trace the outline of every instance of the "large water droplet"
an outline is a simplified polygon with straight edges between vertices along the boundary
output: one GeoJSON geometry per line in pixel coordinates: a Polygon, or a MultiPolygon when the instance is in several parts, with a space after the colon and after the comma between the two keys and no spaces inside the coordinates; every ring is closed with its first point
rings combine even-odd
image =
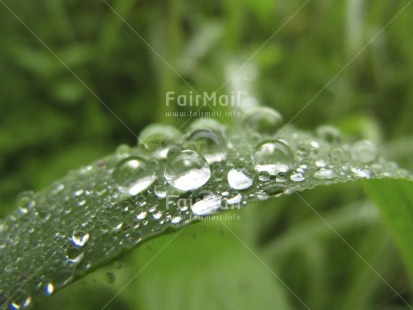
{"type": "Polygon", "coordinates": [[[20,289],[18,289],[18,290],[14,292],[10,305],[10,309],[15,310],[21,309],[25,309],[29,307],[32,301],[30,294],[24,290],[20,289]]]}
{"type": "Polygon", "coordinates": [[[277,131],[277,130],[281,128],[283,121],[281,114],[275,110],[270,108],[264,107],[256,107],[248,111],[244,116],[242,122],[243,127],[248,130],[249,129],[261,134],[274,135],[277,131]]]}
{"type": "Polygon", "coordinates": [[[71,239],[74,245],[77,246],[81,247],[84,246],[89,239],[90,235],[87,233],[81,230],[75,230],[72,235],[71,239]]]}
{"type": "Polygon", "coordinates": [[[194,151],[189,150],[185,150],[180,152],[171,154],[167,159],[164,172],[165,178],[170,185],[180,190],[187,191],[197,189],[206,183],[211,178],[211,171],[209,166],[205,159],[201,155],[194,151]]]}
{"type": "Polygon", "coordinates": [[[245,169],[241,168],[233,168],[228,172],[228,176],[227,177],[229,185],[234,189],[241,190],[246,189],[252,186],[253,182],[253,179],[249,172],[245,169]]]}
{"type": "Polygon", "coordinates": [[[210,214],[217,210],[221,207],[221,197],[217,195],[212,193],[208,193],[200,200],[195,203],[191,206],[191,209],[194,214],[199,216],[206,215],[210,214]]]}
{"type": "Polygon", "coordinates": [[[226,144],[224,138],[217,132],[207,129],[201,129],[193,132],[186,137],[184,144],[187,149],[193,150],[201,154],[207,161],[210,164],[224,160],[226,156],[226,144]]]}
{"type": "Polygon", "coordinates": [[[285,173],[293,167],[294,163],[294,157],[292,152],[288,145],[280,140],[266,140],[256,145],[253,152],[252,157],[254,163],[255,169],[259,172],[265,171],[274,176],[282,172],[285,173]]]}
{"type": "Polygon", "coordinates": [[[371,141],[367,140],[363,140],[356,142],[352,147],[351,151],[351,155],[353,159],[359,162],[365,163],[369,163],[375,161],[377,158],[377,149],[376,147],[371,141]]]}
{"type": "Polygon", "coordinates": [[[122,193],[126,193],[131,195],[135,195],[145,190],[156,180],[157,176],[158,163],[153,160],[146,161],[141,158],[136,156],[132,156],[122,160],[117,165],[113,173],[113,178],[117,185],[119,189],[122,193]]]}

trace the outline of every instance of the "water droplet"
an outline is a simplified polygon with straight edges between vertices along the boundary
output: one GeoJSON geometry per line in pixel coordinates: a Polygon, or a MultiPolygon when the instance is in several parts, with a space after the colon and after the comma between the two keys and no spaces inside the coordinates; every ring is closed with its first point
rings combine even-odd
{"type": "Polygon", "coordinates": [[[229,205],[233,205],[240,204],[242,200],[242,195],[240,193],[236,192],[232,193],[232,194],[225,198],[226,203],[229,205]]]}
{"type": "Polygon", "coordinates": [[[105,272],[104,279],[107,284],[113,284],[116,280],[116,275],[112,272],[107,272],[106,274],[105,272]]]}
{"type": "Polygon", "coordinates": [[[358,168],[353,167],[351,170],[356,178],[370,178],[371,174],[369,170],[361,169],[362,168],[358,168]]]}
{"type": "Polygon", "coordinates": [[[89,239],[90,235],[88,233],[81,230],[75,230],[72,235],[71,239],[74,245],[80,247],[84,246],[89,239]]]}
{"type": "Polygon", "coordinates": [[[165,170],[164,172],[165,178],[170,185],[180,190],[187,191],[198,188],[205,184],[211,178],[211,171],[209,166],[205,159],[199,153],[189,150],[185,150],[178,153],[175,153],[168,157],[165,166],[165,170]]]}
{"type": "Polygon", "coordinates": [[[10,309],[15,310],[21,309],[25,309],[29,307],[31,305],[32,299],[29,293],[24,290],[20,289],[19,289],[14,292],[10,305],[10,309]]]}
{"type": "Polygon", "coordinates": [[[153,153],[156,158],[166,158],[171,144],[179,143],[181,139],[181,133],[174,127],[169,125],[161,124],[153,124],[148,126],[143,130],[139,136],[139,142],[144,145],[144,147],[153,153]]]}
{"type": "Polygon", "coordinates": [[[290,176],[291,181],[296,182],[301,182],[305,180],[305,177],[301,174],[303,173],[295,173],[290,176]]]}
{"type": "Polygon", "coordinates": [[[152,160],[146,161],[141,158],[136,156],[132,156],[124,159],[118,163],[113,173],[113,178],[117,185],[119,189],[122,193],[126,193],[131,195],[135,195],[145,190],[155,181],[157,177],[157,173],[158,165],[157,161],[152,160]]]}
{"type": "Polygon", "coordinates": [[[35,205],[34,194],[32,191],[25,191],[20,194],[17,199],[17,203],[20,213],[25,214],[27,214],[31,208],[32,209],[35,205]]]}
{"type": "Polygon", "coordinates": [[[266,182],[270,180],[271,178],[270,174],[266,171],[261,171],[259,174],[259,180],[263,182],[266,182]]]}
{"type": "Polygon", "coordinates": [[[221,131],[225,129],[225,127],[223,124],[212,118],[204,117],[206,118],[198,118],[191,122],[191,123],[188,128],[189,132],[195,131],[201,129],[208,129],[221,132],[221,131]]]}
{"type": "Polygon", "coordinates": [[[51,282],[44,282],[46,283],[41,283],[39,286],[39,290],[40,294],[44,295],[45,296],[49,296],[53,294],[55,290],[54,284],[51,282]]]}
{"type": "Polygon", "coordinates": [[[324,180],[324,179],[326,180],[334,178],[334,171],[330,169],[320,168],[322,169],[320,169],[314,173],[314,177],[318,179],[324,180]]]}
{"type": "Polygon", "coordinates": [[[84,255],[83,249],[81,247],[77,247],[72,245],[68,247],[66,251],[66,259],[71,263],[78,263],[83,259],[84,255]]]}
{"type": "Polygon", "coordinates": [[[229,185],[234,189],[241,190],[246,189],[252,186],[253,182],[253,180],[250,174],[246,169],[242,168],[233,168],[228,172],[228,176],[227,177],[229,185]]]}
{"type": "Polygon", "coordinates": [[[377,158],[377,149],[376,147],[371,141],[367,140],[362,140],[357,142],[352,146],[351,151],[351,155],[353,159],[359,162],[366,163],[374,162],[377,158]]]}
{"type": "Polygon", "coordinates": [[[186,138],[184,144],[185,148],[195,151],[201,154],[207,161],[210,164],[224,160],[226,156],[226,144],[223,137],[217,132],[207,129],[199,129],[189,134],[186,138]]]}
{"type": "Polygon", "coordinates": [[[173,218],[172,217],[171,222],[173,224],[178,224],[182,221],[182,217],[181,216],[177,216],[173,218]]]}
{"type": "Polygon", "coordinates": [[[116,149],[116,154],[119,155],[124,156],[128,156],[130,153],[130,146],[125,144],[123,144],[119,145],[116,149]]]}
{"type": "Polygon", "coordinates": [[[248,111],[244,116],[242,122],[242,126],[246,129],[252,130],[260,134],[273,135],[280,129],[283,124],[283,120],[281,114],[275,110],[267,107],[256,107],[248,111]]]}
{"type": "Polygon", "coordinates": [[[168,193],[168,189],[167,185],[163,184],[157,184],[156,186],[155,184],[154,191],[155,195],[159,198],[164,198],[166,197],[168,193]]]}
{"type": "Polygon", "coordinates": [[[217,195],[212,193],[207,193],[203,198],[192,205],[191,208],[192,212],[196,215],[202,216],[203,215],[207,215],[212,213],[217,210],[221,207],[221,197],[217,195]]]}
{"type": "Polygon", "coordinates": [[[259,172],[265,171],[272,175],[276,175],[281,172],[286,172],[291,169],[294,164],[294,158],[293,154],[291,150],[287,144],[279,140],[266,140],[256,145],[253,152],[252,157],[255,166],[255,170],[259,172]]]}
{"type": "Polygon", "coordinates": [[[147,213],[146,211],[142,211],[135,217],[139,220],[142,220],[146,218],[147,217],[147,213]]]}
{"type": "Polygon", "coordinates": [[[274,196],[276,195],[283,194],[281,193],[285,192],[286,188],[287,187],[279,185],[275,184],[274,184],[263,187],[263,190],[266,194],[274,196]]]}
{"type": "Polygon", "coordinates": [[[156,211],[158,212],[153,213],[153,215],[152,215],[155,220],[159,220],[162,216],[163,215],[161,211],[156,211]]]}
{"type": "Polygon", "coordinates": [[[339,130],[335,127],[330,125],[321,125],[323,126],[319,126],[316,130],[316,132],[318,136],[319,137],[325,141],[332,144],[335,143],[339,142],[341,138],[341,134],[339,130]]]}

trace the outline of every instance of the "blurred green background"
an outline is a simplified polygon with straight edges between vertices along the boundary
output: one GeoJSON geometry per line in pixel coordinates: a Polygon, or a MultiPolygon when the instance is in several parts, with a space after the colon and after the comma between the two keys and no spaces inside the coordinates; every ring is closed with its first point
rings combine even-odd
{"type": "MultiPolygon", "coordinates": [[[[413,6],[410,1],[322,0],[306,1],[237,0],[219,1],[133,1],[87,2],[75,0],[7,1],[0,0],[0,216],[4,216],[13,208],[18,192],[29,189],[38,191],[69,171],[112,152],[119,143],[136,144],[136,136],[147,125],[154,122],[167,122],[179,127],[189,119],[166,117],[165,92],[188,93],[190,84],[198,92],[219,90],[222,94],[229,92],[231,83],[224,85],[231,67],[249,62],[244,68],[250,92],[264,105],[273,107],[296,126],[308,130],[325,123],[334,124],[348,137],[371,139],[380,145],[382,154],[409,169],[413,169],[413,140],[411,119],[413,114],[413,6]],[[309,102],[309,106],[296,115],[309,102]]],[[[237,308],[305,309],[293,292],[312,309],[403,309],[407,307],[389,287],[393,287],[407,302],[412,298],[405,270],[386,228],[358,185],[341,185],[311,191],[303,195],[321,214],[338,225],[337,229],[346,239],[389,284],[384,283],[295,196],[269,201],[240,212],[241,221],[223,221],[259,256],[255,257],[220,221],[195,224],[178,236],[165,236],[150,242],[119,263],[93,275],[53,297],[37,309],[101,309],[146,262],[152,262],[106,309],[233,309],[237,308]],[[156,252],[174,237],[174,243],[158,257],[156,252]],[[284,281],[284,285],[259,261],[265,262],[284,281]]]]}

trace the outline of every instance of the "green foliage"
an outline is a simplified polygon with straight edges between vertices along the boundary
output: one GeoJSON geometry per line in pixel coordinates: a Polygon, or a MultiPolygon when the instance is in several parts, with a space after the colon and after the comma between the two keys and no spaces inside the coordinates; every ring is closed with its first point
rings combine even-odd
{"type": "MultiPolygon", "coordinates": [[[[413,170],[412,125],[413,41],[411,37],[413,7],[411,1],[375,2],[342,0],[338,1],[232,1],[221,2],[145,1],[107,1],[129,25],[125,24],[104,2],[88,3],[76,0],[27,2],[2,0],[0,4],[0,94],[0,217],[5,218],[15,207],[17,194],[28,189],[39,192],[74,168],[87,164],[110,153],[120,143],[136,144],[136,138],[32,35],[10,11],[14,12],[134,132],[139,133],[148,123],[161,122],[179,126],[188,121],[186,117],[165,117],[165,91],[187,93],[191,90],[131,29],[135,31],[198,92],[218,90],[224,94],[231,90],[230,83],[220,90],[226,79],[229,65],[241,65],[249,58],[249,64],[254,63],[259,74],[250,76],[249,65],[241,73],[251,78],[248,91],[268,106],[274,107],[300,128],[311,128],[324,123],[334,124],[347,136],[375,141],[385,158],[395,160],[407,169],[413,170]],[[360,4],[362,9],[354,14],[348,9],[350,2],[360,4]],[[351,62],[352,57],[363,48],[362,52],[351,62]],[[381,35],[369,42],[381,29],[381,35]]],[[[402,301],[296,196],[293,195],[258,203],[257,207],[240,210],[243,220],[233,224],[238,234],[249,231],[244,240],[290,288],[313,309],[338,309],[399,308],[402,301]]],[[[409,233],[401,233],[386,212],[399,209],[400,205],[388,210],[380,208],[384,223],[367,201],[359,186],[346,184],[306,191],[302,195],[366,260],[407,301],[411,300],[410,285],[398,251],[402,252],[407,268],[411,268],[406,244],[409,233]],[[393,231],[394,241],[389,237],[388,230],[393,231]]],[[[128,256],[126,267],[109,267],[93,273],[38,305],[38,309],[99,309],[149,261],[142,258],[156,256],[153,243],[160,249],[174,234],[149,241],[128,256]],[[116,282],[109,285],[104,280],[106,272],[116,273],[116,282]]],[[[160,278],[164,270],[155,258],[147,268],[107,307],[115,309],[135,309],[145,300],[159,292],[158,287],[143,292],[144,279],[160,278]]],[[[181,246],[196,249],[198,238],[211,239],[214,223],[204,221],[189,227],[198,235],[181,246]]],[[[274,280],[273,288],[276,296],[286,296],[293,309],[303,306],[274,280]]],[[[226,299],[247,298],[245,292],[227,290],[226,299]]],[[[381,181],[374,193],[380,189],[379,207],[388,200],[381,181]]],[[[176,270],[192,258],[174,256],[176,270]]],[[[185,253],[178,245],[181,235],[169,250],[185,253]]],[[[185,286],[184,299],[196,291],[185,286]]],[[[182,294],[181,285],[175,285],[176,294],[182,294]]],[[[175,106],[174,111],[189,111],[183,107],[175,106]]],[[[257,266],[248,260],[250,268],[255,271],[257,266]]],[[[400,183],[391,180],[388,189],[400,183]]],[[[220,267],[211,263],[212,273],[220,267]]],[[[206,297],[199,290],[196,296],[206,297]]],[[[238,256],[251,254],[246,250],[238,256]]]]}

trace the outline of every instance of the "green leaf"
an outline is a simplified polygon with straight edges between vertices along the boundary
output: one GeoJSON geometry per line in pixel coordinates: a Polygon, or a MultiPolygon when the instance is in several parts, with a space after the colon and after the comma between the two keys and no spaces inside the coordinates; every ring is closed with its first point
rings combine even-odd
{"type": "MultiPolygon", "coordinates": [[[[173,231],[210,216],[246,206],[251,202],[309,189],[321,185],[375,178],[411,178],[410,174],[377,155],[375,146],[371,142],[361,141],[354,144],[338,143],[339,135],[335,129],[328,127],[319,128],[316,135],[289,127],[279,130],[280,115],[264,107],[248,114],[240,127],[229,127],[212,120],[199,120],[189,126],[183,139],[180,134],[170,137],[171,128],[167,126],[151,127],[140,140],[141,144],[132,148],[121,146],[116,153],[69,173],[66,177],[52,184],[42,192],[36,193],[26,192],[19,196],[16,209],[0,225],[0,266],[4,272],[1,279],[0,294],[5,304],[27,305],[46,297],[76,280],[128,253],[138,245],[153,237],[173,231]]],[[[249,259],[245,258],[239,261],[242,266],[248,266],[249,259]]],[[[231,274],[236,273],[236,265],[227,267],[231,274]]],[[[225,244],[224,248],[232,249],[230,245],[225,244]]]]}
{"type": "Polygon", "coordinates": [[[413,279],[413,236],[412,232],[413,222],[413,182],[408,180],[392,180],[385,179],[381,180],[371,180],[366,183],[367,191],[374,201],[379,209],[384,220],[392,233],[396,243],[401,253],[411,279],[413,279]]]}

